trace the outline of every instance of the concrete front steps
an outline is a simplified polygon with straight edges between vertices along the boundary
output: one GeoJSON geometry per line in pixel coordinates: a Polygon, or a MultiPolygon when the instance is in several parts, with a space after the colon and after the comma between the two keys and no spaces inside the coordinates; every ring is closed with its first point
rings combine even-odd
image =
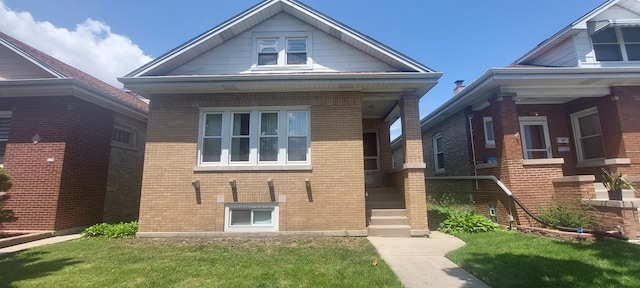
{"type": "Polygon", "coordinates": [[[372,209],[368,230],[368,235],[371,236],[394,237],[411,237],[411,228],[408,224],[408,219],[406,215],[406,209],[372,209]]]}

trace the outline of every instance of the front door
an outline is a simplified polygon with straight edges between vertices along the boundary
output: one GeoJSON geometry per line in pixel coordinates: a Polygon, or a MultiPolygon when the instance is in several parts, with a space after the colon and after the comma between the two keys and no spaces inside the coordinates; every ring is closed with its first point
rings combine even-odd
{"type": "Polygon", "coordinates": [[[548,129],[547,120],[545,116],[537,116],[535,117],[519,117],[522,140],[523,155],[525,159],[535,159],[552,158],[551,148],[548,129]]]}
{"type": "Polygon", "coordinates": [[[365,183],[365,187],[380,187],[381,185],[379,153],[379,149],[378,132],[364,132],[363,135],[364,161],[365,183]]]}

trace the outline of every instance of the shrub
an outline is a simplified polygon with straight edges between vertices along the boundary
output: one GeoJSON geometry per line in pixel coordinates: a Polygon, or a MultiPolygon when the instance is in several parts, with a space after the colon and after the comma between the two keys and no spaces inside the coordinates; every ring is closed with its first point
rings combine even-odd
{"type": "Polygon", "coordinates": [[[462,232],[471,233],[495,231],[499,226],[487,218],[472,211],[462,211],[451,209],[448,212],[448,218],[441,223],[438,230],[444,233],[450,234],[462,232]]]}
{"type": "MultiPolygon", "coordinates": [[[[13,211],[8,209],[4,209],[4,201],[6,197],[4,195],[0,195],[0,223],[14,219],[13,211]]],[[[10,189],[12,185],[11,177],[8,175],[4,169],[0,168],[0,192],[6,191],[10,189]]]]}
{"type": "Polygon", "coordinates": [[[111,238],[117,238],[134,237],[138,229],[138,222],[136,221],[126,223],[110,224],[105,223],[97,224],[87,228],[82,234],[84,238],[100,237],[111,238]]]}
{"type": "Polygon", "coordinates": [[[547,207],[539,208],[539,217],[544,221],[554,226],[558,226],[575,228],[588,227],[592,227],[597,223],[593,217],[586,212],[593,209],[591,206],[569,201],[570,202],[562,202],[553,200],[547,207]]]}

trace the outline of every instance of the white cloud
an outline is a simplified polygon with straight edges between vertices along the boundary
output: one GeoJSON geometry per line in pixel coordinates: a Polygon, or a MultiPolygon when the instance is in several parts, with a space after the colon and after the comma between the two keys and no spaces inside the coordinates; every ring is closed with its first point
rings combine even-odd
{"type": "Polygon", "coordinates": [[[88,18],[84,22],[77,25],[76,29],[72,31],[64,28],[56,27],[50,22],[35,21],[29,12],[15,12],[10,9],[0,0],[0,30],[9,35],[66,63],[108,83],[117,87],[123,87],[115,78],[123,76],[129,72],[150,61],[152,58],[148,56],[126,36],[112,33],[109,26],[102,22],[88,18]]]}

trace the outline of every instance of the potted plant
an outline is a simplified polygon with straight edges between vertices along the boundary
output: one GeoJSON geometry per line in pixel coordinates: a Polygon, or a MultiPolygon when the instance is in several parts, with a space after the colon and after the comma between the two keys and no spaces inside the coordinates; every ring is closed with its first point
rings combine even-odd
{"type": "Polygon", "coordinates": [[[628,189],[635,190],[631,182],[627,181],[625,177],[620,173],[615,174],[603,168],[601,168],[603,172],[602,181],[604,185],[608,191],[610,201],[611,200],[622,200],[622,189],[628,189]]]}

